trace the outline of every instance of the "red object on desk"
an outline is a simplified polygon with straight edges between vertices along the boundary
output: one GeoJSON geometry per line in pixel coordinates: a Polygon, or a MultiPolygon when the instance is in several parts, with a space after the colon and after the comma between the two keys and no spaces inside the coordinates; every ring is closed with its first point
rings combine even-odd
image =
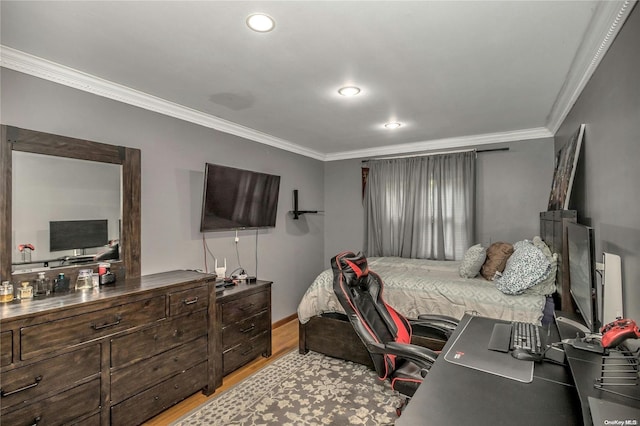
{"type": "Polygon", "coordinates": [[[620,318],[606,325],[601,328],[602,338],[602,346],[606,348],[616,347],[625,340],[629,338],[640,338],[640,330],[634,320],[620,318]]]}

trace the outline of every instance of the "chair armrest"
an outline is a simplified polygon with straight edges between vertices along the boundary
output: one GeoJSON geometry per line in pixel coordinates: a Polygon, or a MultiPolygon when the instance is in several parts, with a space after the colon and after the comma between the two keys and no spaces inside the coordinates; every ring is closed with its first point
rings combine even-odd
{"type": "Polygon", "coordinates": [[[439,354],[427,348],[416,345],[394,342],[390,342],[386,344],[371,343],[367,345],[369,351],[374,353],[395,355],[412,361],[422,369],[429,370],[439,354]]]}
{"type": "MultiPolygon", "coordinates": [[[[410,319],[409,321],[412,327],[419,326],[426,328],[441,334],[447,339],[451,336],[458,324],[458,320],[454,318],[442,315],[434,315],[427,314],[423,315],[419,315],[417,319],[410,319]]],[[[416,329],[416,334],[419,334],[416,329]]]]}
{"type": "Polygon", "coordinates": [[[418,319],[421,320],[430,320],[432,321],[446,323],[454,327],[454,328],[459,324],[459,320],[453,317],[448,316],[444,315],[430,314],[420,314],[422,315],[418,315],[418,319]]]}

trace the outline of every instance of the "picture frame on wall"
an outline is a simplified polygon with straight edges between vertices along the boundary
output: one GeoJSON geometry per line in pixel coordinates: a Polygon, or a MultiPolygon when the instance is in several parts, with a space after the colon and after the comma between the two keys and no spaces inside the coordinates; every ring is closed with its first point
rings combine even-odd
{"type": "Polygon", "coordinates": [[[582,144],[586,124],[581,124],[578,129],[572,136],[570,140],[561,148],[556,157],[556,162],[549,201],[548,207],[548,211],[568,209],[571,192],[577,164],[582,144]]]}

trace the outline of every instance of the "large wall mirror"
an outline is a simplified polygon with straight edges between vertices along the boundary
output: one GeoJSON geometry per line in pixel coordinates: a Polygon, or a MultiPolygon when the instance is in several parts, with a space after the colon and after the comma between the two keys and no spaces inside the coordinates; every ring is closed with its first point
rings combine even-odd
{"type": "Polygon", "coordinates": [[[91,258],[102,251],[113,251],[109,255],[122,275],[129,277],[140,277],[140,151],[136,149],[99,143],[6,126],[2,126],[2,146],[0,152],[0,166],[4,180],[0,197],[0,274],[3,280],[27,279],[38,271],[64,272],[72,276],[79,267],[87,267],[83,257],[91,258]],[[76,227],[82,241],[74,237],[76,227]],[[35,251],[25,246],[31,244],[35,251]],[[112,257],[115,246],[116,259],[112,257]]]}
{"type": "Polygon", "coordinates": [[[56,264],[67,264],[74,260],[81,262],[92,257],[119,261],[119,248],[121,212],[121,165],[16,151],[12,152],[12,265],[13,273],[56,264]]]}

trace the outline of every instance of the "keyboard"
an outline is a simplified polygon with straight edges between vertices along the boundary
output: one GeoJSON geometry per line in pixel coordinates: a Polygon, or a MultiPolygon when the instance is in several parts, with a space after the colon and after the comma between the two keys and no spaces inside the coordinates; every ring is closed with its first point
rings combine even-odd
{"type": "Polygon", "coordinates": [[[544,350],[539,331],[539,327],[531,323],[519,322],[512,322],[512,337],[511,348],[512,350],[517,348],[524,349],[538,355],[542,355],[544,350]]]}
{"type": "Polygon", "coordinates": [[[514,321],[511,323],[498,323],[494,325],[488,348],[491,350],[502,352],[509,352],[520,359],[529,359],[534,360],[543,357],[546,348],[543,336],[540,335],[540,328],[532,323],[514,321]],[[523,353],[531,356],[522,356],[523,353]],[[515,355],[520,353],[520,357],[515,355]]]}

